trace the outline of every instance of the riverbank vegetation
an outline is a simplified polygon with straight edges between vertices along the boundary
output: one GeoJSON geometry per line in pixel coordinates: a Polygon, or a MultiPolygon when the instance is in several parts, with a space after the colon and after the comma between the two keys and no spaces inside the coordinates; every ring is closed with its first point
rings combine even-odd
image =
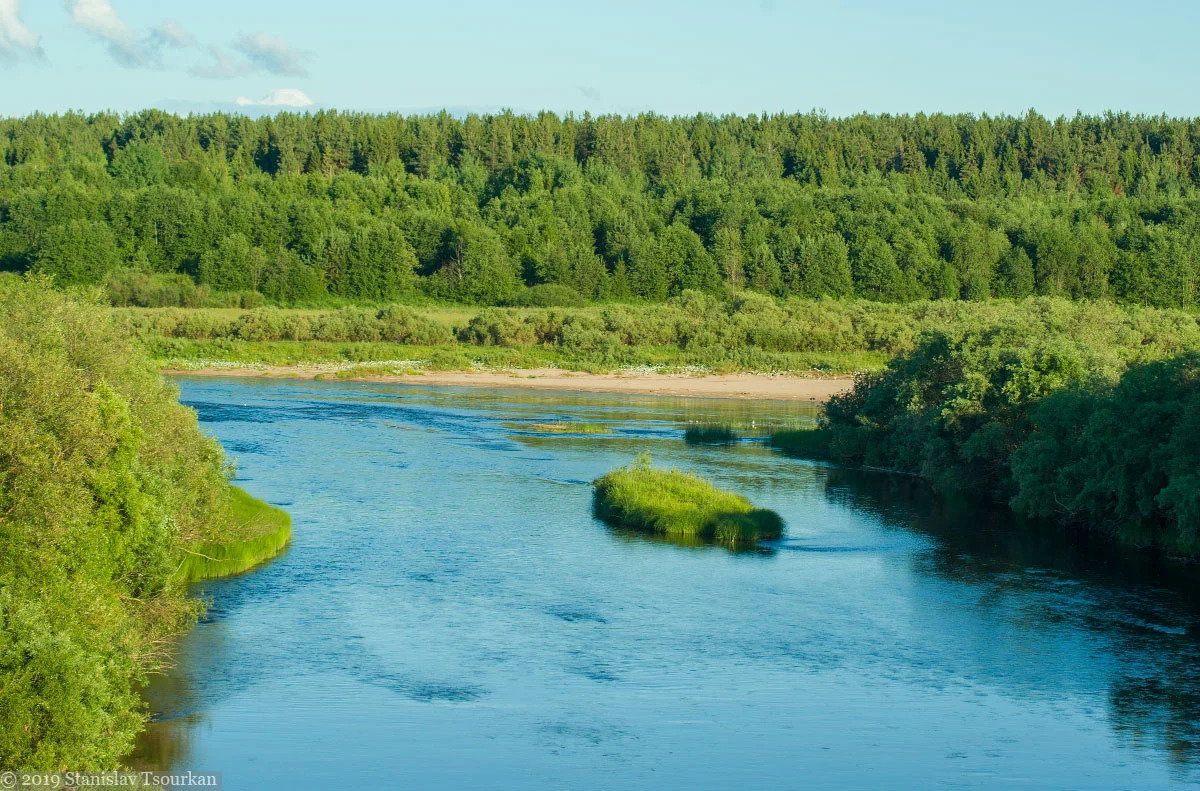
{"type": "Polygon", "coordinates": [[[0,120],[0,269],[45,272],[62,285],[102,285],[115,305],[240,307],[436,301],[482,305],[574,306],[593,300],[656,303],[688,291],[752,290],[775,296],[854,298],[891,302],[1042,295],[1186,308],[1200,301],[1198,120],[1111,114],[1050,120],[1040,116],[898,115],[833,118],[818,114],[666,118],[658,115],[558,117],[551,113],[408,117],[323,111],[256,119],[220,114],[177,116],[150,110],[127,116],[69,114],[0,120]]]}
{"type": "Polygon", "coordinates": [[[216,361],[274,365],[305,363],[389,363],[394,367],[442,369],[482,367],[549,368],[596,371],[653,366],[721,373],[746,371],[833,374],[880,369],[890,357],[914,350],[923,331],[974,332],[999,323],[1025,328],[1028,333],[1096,334],[1111,349],[1186,348],[1200,344],[1200,324],[1196,313],[1041,297],[989,302],[934,301],[899,305],[858,300],[780,300],[746,291],[720,297],[692,291],[661,305],[614,305],[556,309],[524,308],[350,307],[332,311],[265,308],[253,310],[113,309],[114,320],[142,340],[153,357],[174,368],[216,361]]]}
{"type": "Polygon", "coordinates": [[[1192,331],[1143,337],[1139,343],[1102,327],[1053,328],[1001,323],[978,331],[932,332],[912,351],[897,357],[882,372],[860,375],[852,392],[834,397],[827,406],[821,431],[811,436],[813,454],[920,475],[941,489],[981,493],[1028,516],[1055,518],[1105,532],[1128,544],[1160,546],[1176,554],[1196,555],[1200,548],[1200,355],[1192,331]]]}
{"type": "Polygon", "coordinates": [[[742,496],[716,488],[696,475],[679,471],[652,468],[649,454],[641,454],[632,465],[614,470],[594,481],[594,510],[598,517],[610,524],[663,535],[703,539],[726,545],[744,545],[777,538],[782,534],[783,522],[774,511],[756,508],[742,496]]]}
{"type": "Polygon", "coordinates": [[[137,689],[148,673],[166,663],[172,639],[193,620],[200,605],[187,597],[181,572],[190,548],[237,534],[231,514],[242,511],[244,500],[229,486],[229,471],[218,444],[199,430],[195,414],[178,403],[176,389],[164,381],[132,340],[115,329],[104,308],[70,299],[40,280],[11,279],[0,282],[0,770],[109,769],[117,766],[145,721],[137,689]]]}
{"type": "Polygon", "coordinates": [[[288,513],[253,497],[239,487],[231,487],[228,517],[221,521],[221,535],[214,539],[194,541],[183,548],[184,558],[177,573],[181,581],[190,582],[242,573],[278,555],[289,542],[291,535],[291,521],[288,513]]]}

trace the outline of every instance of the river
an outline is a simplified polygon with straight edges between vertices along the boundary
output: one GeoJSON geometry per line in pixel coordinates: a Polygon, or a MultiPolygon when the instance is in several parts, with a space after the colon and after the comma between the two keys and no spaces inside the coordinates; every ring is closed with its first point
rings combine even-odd
{"type": "Polygon", "coordinates": [[[237,462],[243,488],[291,512],[295,538],[286,554],[249,574],[196,587],[211,602],[205,619],[183,640],[176,667],[146,690],[156,718],[135,756],[140,766],[222,772],[226,789],[342,788],[583,789],[1173,788],[1200,781],[1200,572],[931,495],[914,480],[785,458],[758,440],[765,426],[810,422],[814,407],[803,404],[314,382],[181,378],[182,397],[237,462]],[[694,471],[783,515],[786,536],[753,552],[672,544],[612,530],[592,517],[590,480],[644,450],[658,463],[694,471]],[[709,422],[735,424],[749,437],[728,446],[685,444],[686,425],[709,422]],[[606,434],[546,434],[535,423],[603,423],[606,434]]]}

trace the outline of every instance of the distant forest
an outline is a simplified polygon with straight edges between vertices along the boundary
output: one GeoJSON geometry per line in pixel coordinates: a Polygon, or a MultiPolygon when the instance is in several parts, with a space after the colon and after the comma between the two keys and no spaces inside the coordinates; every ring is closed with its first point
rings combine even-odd
{"type": "Polygon", "coordinates": [[[108,284],[126,304],[188,302],[211,304],[222,294],[289,304],[430,299],[479,304],[555,304],[577,300],[661,301],[687,290],[753,289],[779,296],[854,297],[891,302],[1053,295],[1188,309],[1200,299],[1200,120],[1108,114],[1051,121],[1032,112],[1022,117],[944,115],[827,117],[819,114],[668,118],[652,114],[629,117],[359,115],[329,112],[256,119],[220,114],[186,117],[148,110],[132,116],[71,114],[0,120],[0,270],[50,272],[59,284],[108,284]]]}

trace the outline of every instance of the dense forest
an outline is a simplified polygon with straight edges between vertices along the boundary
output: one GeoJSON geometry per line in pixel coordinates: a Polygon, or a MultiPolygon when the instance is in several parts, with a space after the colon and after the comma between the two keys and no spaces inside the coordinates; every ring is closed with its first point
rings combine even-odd
{"type": "Polygon", "coordinates": [[[1032,112],[1022,117],[946,115],[828,117],[817,114],[668,118],[652,114],[630,117],[356,115],[330,112],[257,119],[219,114],[187,117],[148,111],[130,116],[73,114],[0,120],[0,269],[47,272],[61,284],[108,284],[117,304],[238,306],[432,300],[480,304],[560,305],[592,300],[657,302],[691,290],[753,289],[776,295],[853,297],[890,302],[1046,295],[1190,309],[1200,300],[1200,120],[1113,114],[1051,121],[1032,112]]]}

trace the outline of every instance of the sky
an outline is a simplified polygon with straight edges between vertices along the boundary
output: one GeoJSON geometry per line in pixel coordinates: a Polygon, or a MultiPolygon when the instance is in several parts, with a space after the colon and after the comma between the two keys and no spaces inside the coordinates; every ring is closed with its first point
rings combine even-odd
{"type": "Polygon", "coordinates": [[[1050,117],[1109,111],[1200,116],[1200,80],[1196,80],[1200,2],[1145,0],[1139,3],[1065,0],[970,2],[855,0],[788,2],[784,0],[606,0],[600,3],[539,0],[410,2],[389,0],[0,0],[0,116],[73,110],[131,112],[151,107],[185,113],[220,110],[256,113],[325,107],[364,111],[538,112],[691,114],[825,111],[834,116],[871,113],[957,112],[1022,114],[1031,107],[1050,117]]]}

